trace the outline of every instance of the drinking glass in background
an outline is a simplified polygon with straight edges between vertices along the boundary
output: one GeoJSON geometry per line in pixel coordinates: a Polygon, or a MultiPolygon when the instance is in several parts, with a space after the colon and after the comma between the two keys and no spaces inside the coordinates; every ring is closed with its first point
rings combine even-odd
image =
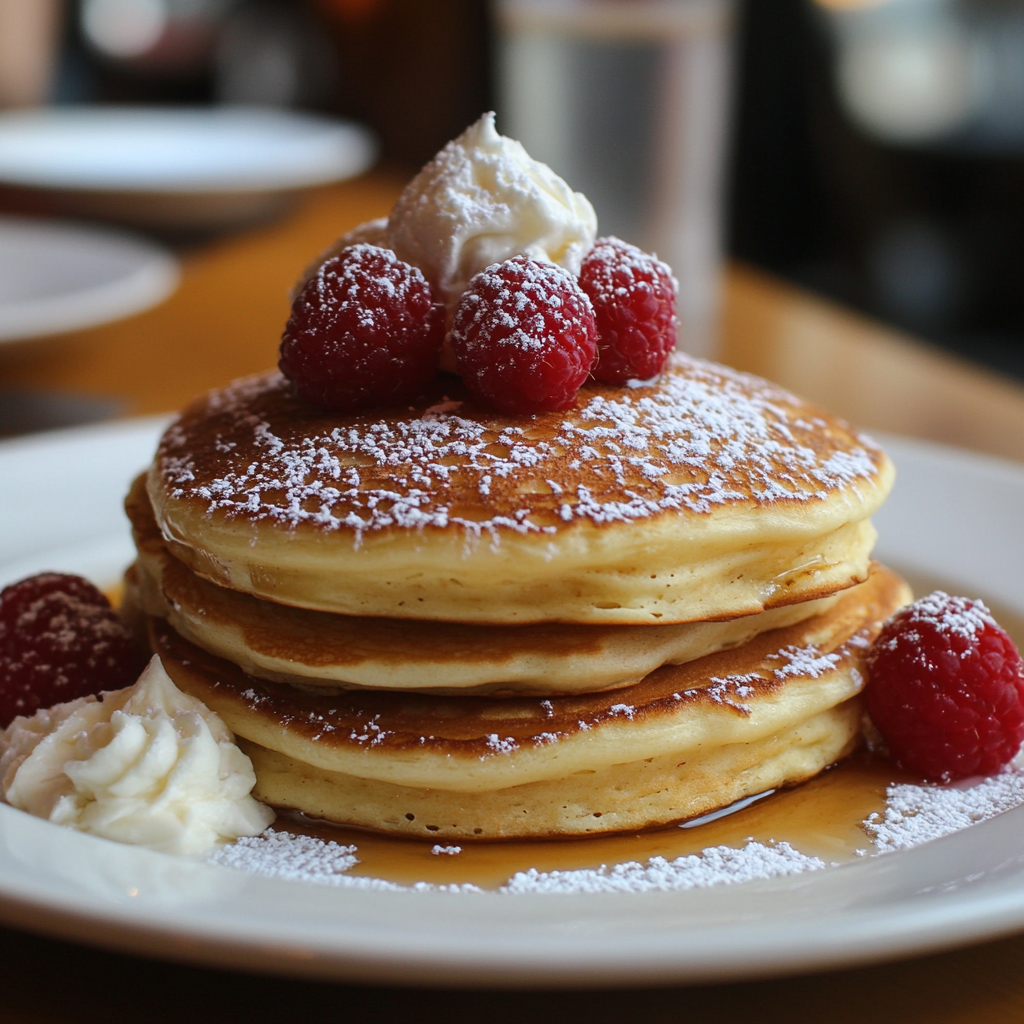
{"type": "Polygon", "coordinates": [[[725,152],[727,143],[734,4],[729,0],[497,0],[499,131],[521,141],[532,156],[545,162],[594,203],[601,235],[613,234],[659,256],[672,266],[679,281],[680,345],[690,353],[709,356],[714,350],[720,291],[725,152]]]}

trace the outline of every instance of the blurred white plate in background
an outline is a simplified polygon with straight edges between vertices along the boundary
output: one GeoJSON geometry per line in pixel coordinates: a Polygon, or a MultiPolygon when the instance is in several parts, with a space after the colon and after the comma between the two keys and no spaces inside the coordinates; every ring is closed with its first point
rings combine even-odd
{"type": "Polygon", "coordinates": [[[321,117],[260,108],[136,108],[82,106],[12,112],[0,116],[0,179],[6,183],[54,188],[114,191],[226,191],[304,187],[342,179],[365,170],[374,158],[374,145],[368,131],[354,125],[321,117]]]}
{"type": "Polygon", "coordinates": [[[17,111],[0,115],[0,184],[49,192],[59,210],[166,227],[198,228],[240,222],[267,213],[286,193],[355,176],[372,165],[377,149],[371,133],[358,125],[324,117],[263,108],[229,107],[166,108],[80,106],[17,111]]]}
{"type": "Polygon", "coordinates": [[[133,315],[161,302],[175,290],[179,279],[178,265],[171,254],[157,244],[120,231],[47,220],[0,216],[0,343],[84,328],[133,315]]]}

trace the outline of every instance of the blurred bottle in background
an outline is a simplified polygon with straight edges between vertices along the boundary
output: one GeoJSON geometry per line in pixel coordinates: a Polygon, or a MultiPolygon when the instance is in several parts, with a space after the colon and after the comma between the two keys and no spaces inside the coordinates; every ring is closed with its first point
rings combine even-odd
{"type": "Polygon", "coordinates": [[[522,141],[531,155],[547,163],[575,189],[584,192],[596,207],[601,234],[614,234],[660,256],[672,266],[680,283],[681,345],[690,351],[703,355],[712,352],[718,302],[722,212],[730,82],[732,5],[728,0],[498,0],[499,130],[522,141]]]}

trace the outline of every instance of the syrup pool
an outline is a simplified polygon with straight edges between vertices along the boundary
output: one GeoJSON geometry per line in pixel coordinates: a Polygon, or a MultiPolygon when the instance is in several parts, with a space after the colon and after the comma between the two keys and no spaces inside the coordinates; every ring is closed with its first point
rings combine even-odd
{"type": "Polygon", "coordinates": [[[473,884],[486,889],[499,888],[518,872],[591,869],[632,861],[645,862],[656,855],[670,860],[716,846],[744,847],[749,839],[766,844],[785,841],[802,853],[831,863],[852,860],[872,845],[861,824],[873,812],[884,813],[886,788],[892,781],[906,781],[885,762],[866,753],[858,753],[804,785],[771,794],[738,811],[692,827],[677,825],[640,832],[582,839],[462,843],[459,854],[433,853],[433,842],[390,837],[364,830],[321,823],[301,815],[282,813],[274,829],[355,846],[359,862],[347,874],[377,878],[405,885],[426,882],[436,884],[473,884]]]}

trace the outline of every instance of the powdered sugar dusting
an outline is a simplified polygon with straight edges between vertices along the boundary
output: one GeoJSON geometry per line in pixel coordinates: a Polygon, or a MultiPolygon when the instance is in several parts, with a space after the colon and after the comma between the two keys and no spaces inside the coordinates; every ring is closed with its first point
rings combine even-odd
{"type": "Polygon", "coordinates": [[[285,832],[269,831],[254,837],[247,837],[219,849],[209,858],[210,862],[260,875],[297,880],[325,885],[345,885],[351,880],[345,875],[358,861],[355,846],[345,846],[302,835],[295,835],[285,832]]]}
{"type": "MultiPolygon", "coordinates": [[[[598,868],[544,872],[534,869],[518,872],[497,890],[503,894],[679,891],[790,875],[825,868],[823,860],[801,854],[785,842],[766,844],[750,841],[741,849],[722,846],[706,849],[702,853],[669,860],[654,856],[645,864],[633,861],[598,868]]],[[[243,839],[212,854],[208,862],[258,875],[336,887],[385,891],[481,892],[479,887],[468,883],[439,885],[422,881],[408,887],[379,878],[346,874],[359,862],[355,854],[357,848],[285,832],[268,831],[259,836],[243,839]]],[[[435,845],[430,852],[435,855],[456,855],[462,847],[435,845]]]]}
{"type": "Polygon", "coordinates": [[[525,696],[507,699],[502,713],[508,714],[501,732],[481,732],[496,725],[492,719],[477,719],[476,698],[453,699],[447,708],[448,721],[467,723],[460,729],[436,736],[424,722],[425,711],[415,695],[395,695],[385,691],[298,692],[286,685],[247,676],[219,678],[215,687],[240,697],[251,709],[277,722],[285,732],[317,741],[327,737],[333,746],[385,752],[410,748],[439,753],[447,760],[474,759],[483,762],[549,746],[595,730],[620,728],[626,723],[661,716],[681,720],[693,706],[748,718],[757,702],[767,700],[795,681],[846,677],[858,691],[863,683],[864,643],[875,631],[868,626],[827,652],[814,645],[790,645],[766,656],[744,673],[702,676],[691,685],[671,690],[680,680],[667,677],[664,686],[650,689],[628,702],[616,698],[616,691],[605,700],[581,704],[577,695],[539,699],[525,696]]]}
{"type": "Polygon", "coordinates": [[[673,275],[672,268],[655,255],[647,253],[637,247],[614,236],[610,235],[597,240],[585,260],[586,267],[585,278],[596,285],[591,294],[595,292],[610,301],[626,296],[637,287],[649,293],[652,289],[652,278],[659,277],[668,284],[673,295],[678,293],[678,282],[673,275]]]}
{"type": "Polygon", "coordinates": [[[842,660],[843,654],[838,651],[823,654],[814,644],[803,647],[789,646],[770,656],[769,661],[781,662],[780,667],[772,669],[776,679],[781,681],[790,678],[809,678],[816,679],[834,669],[842,660]]]}
{"type": "MultiPolygon", "coordinates": [[[[937,590],[913,603],[899,612],[900,633],[884,635],[880,642],[882,647],[889,650],[895,650],[900,642],[900,635],[912,640],[915,627],[924,626],[930,631],[935,630],[941,635],[950,635],[967,643],[958,645],[960,658],[968,658],[977,644],[979,635],[987,628],[999,628],[985,604],[979,600],[973,600],[962,597],[952,597],[943,591],[937,590]]],[[[919,657],[926,659],[927,653],[922,649],[919,657]]]]}
{"type": "Polygon", "coordinates": [[[887,791],[887,805],[884,817],[873,815],[864,824],[877,849],[883,854],[906,849],[953,833],[1024,804],[1024,768],[1018,766],[973,784],[944,787],[902,784],[889,787],[887,791]]]}
{"type": "Polygon", "coordinates": [[[399,257],[423,269],[444,302],[453,311],[472,276],[492,264],[519,254],[561,265],[577,276],[582,259],[593,245],[597,227],[595,212],[586,197],[574,191],[546,165],[532,159],[520,143],[497,134],[493,113],[486,113],[460,136],[447,144],[405,188],[389,216],[389,238],[399,257]]]}
{"type": "Polygon", "coordinates": [[[404,309],[418,300],[429,308],[429,292],[421,299],[427,284],[420,269],[402,264],[391,250],[362,242],[352,246],[346,259],[333,259],[319,269],[310,287],[303,292],[303,304],[319,311],[323,317],[334,319],[346,315],[368,329],[388,330],[392,326],[382,302],[404,309]]]}
{"type": "Polygon", "coordinates": [[[543,872],[533,869],[515,874],[501,891],[509,893],[584,893],[678,891],[791,875],[826,868],[825,861],[799,853],[785,842],[769,845],[749,841],[743,849],[721,846],[705,849],[702,854],[680,857],[670,861],[660,857],[653,857],[646,864],[628,862],[597,869],[543,872]]]}
{"type": "Polygon", "coordinates": [[[477,375],[484,375],[486,367],[506,363],[508,350],[534,354],[536,358],[558,351],[564,361],[582,364],[577,386],[585,379],[596,348],[594,318],[590,301],[582,291],[571,273],[556,265],[517,257],[507,262],[489,266],[472,280],[457,309],[453,322],[450,341],[459,358],[460,371],[465,379],[465,364],[472,364],[477,375]]]}
{"type": "Polygon", "coordinates": [[[821,502],[838,490],[876,489],[883,457],[870,439],[852,433],[839,421],[810,417],[803,402],[765,381],[677,354],[657,384],[631,389],[592,387],[581,392],[578,409],[506,421],[475,409],[459,397],[439,396],[406,414],[334,418],[301,405],[279,373],[239,381],[192,408],[165,434],[158,457],[158,475],[171,498],[200,503],[208,513],[297,527],[350,531],[357,545],[364,533],[381,530],[461,527],[469,537],[511,532],[553,534],[572,522],[621,523],[667,513],[703,514],[732,503],[821,502]]]}
{"type": "MultiPolygon", "coordinates": [[[[469,884],[436,885],[424,882],[406,886],[378,878],[346,874],[359,861],[355,854],[357,846],[343,846],[332,841],[327,842],[310,836],[268,830],[260,835],[243,839],[220,849],[208,858],[208,863],[231,868],[252,874],[338,888],[378,891],[413,891],[480,892],[479,887],[469,884]]],[[[458,847],[436,848],[436,852],[450,854],[458,852],[458,847]]]]}

